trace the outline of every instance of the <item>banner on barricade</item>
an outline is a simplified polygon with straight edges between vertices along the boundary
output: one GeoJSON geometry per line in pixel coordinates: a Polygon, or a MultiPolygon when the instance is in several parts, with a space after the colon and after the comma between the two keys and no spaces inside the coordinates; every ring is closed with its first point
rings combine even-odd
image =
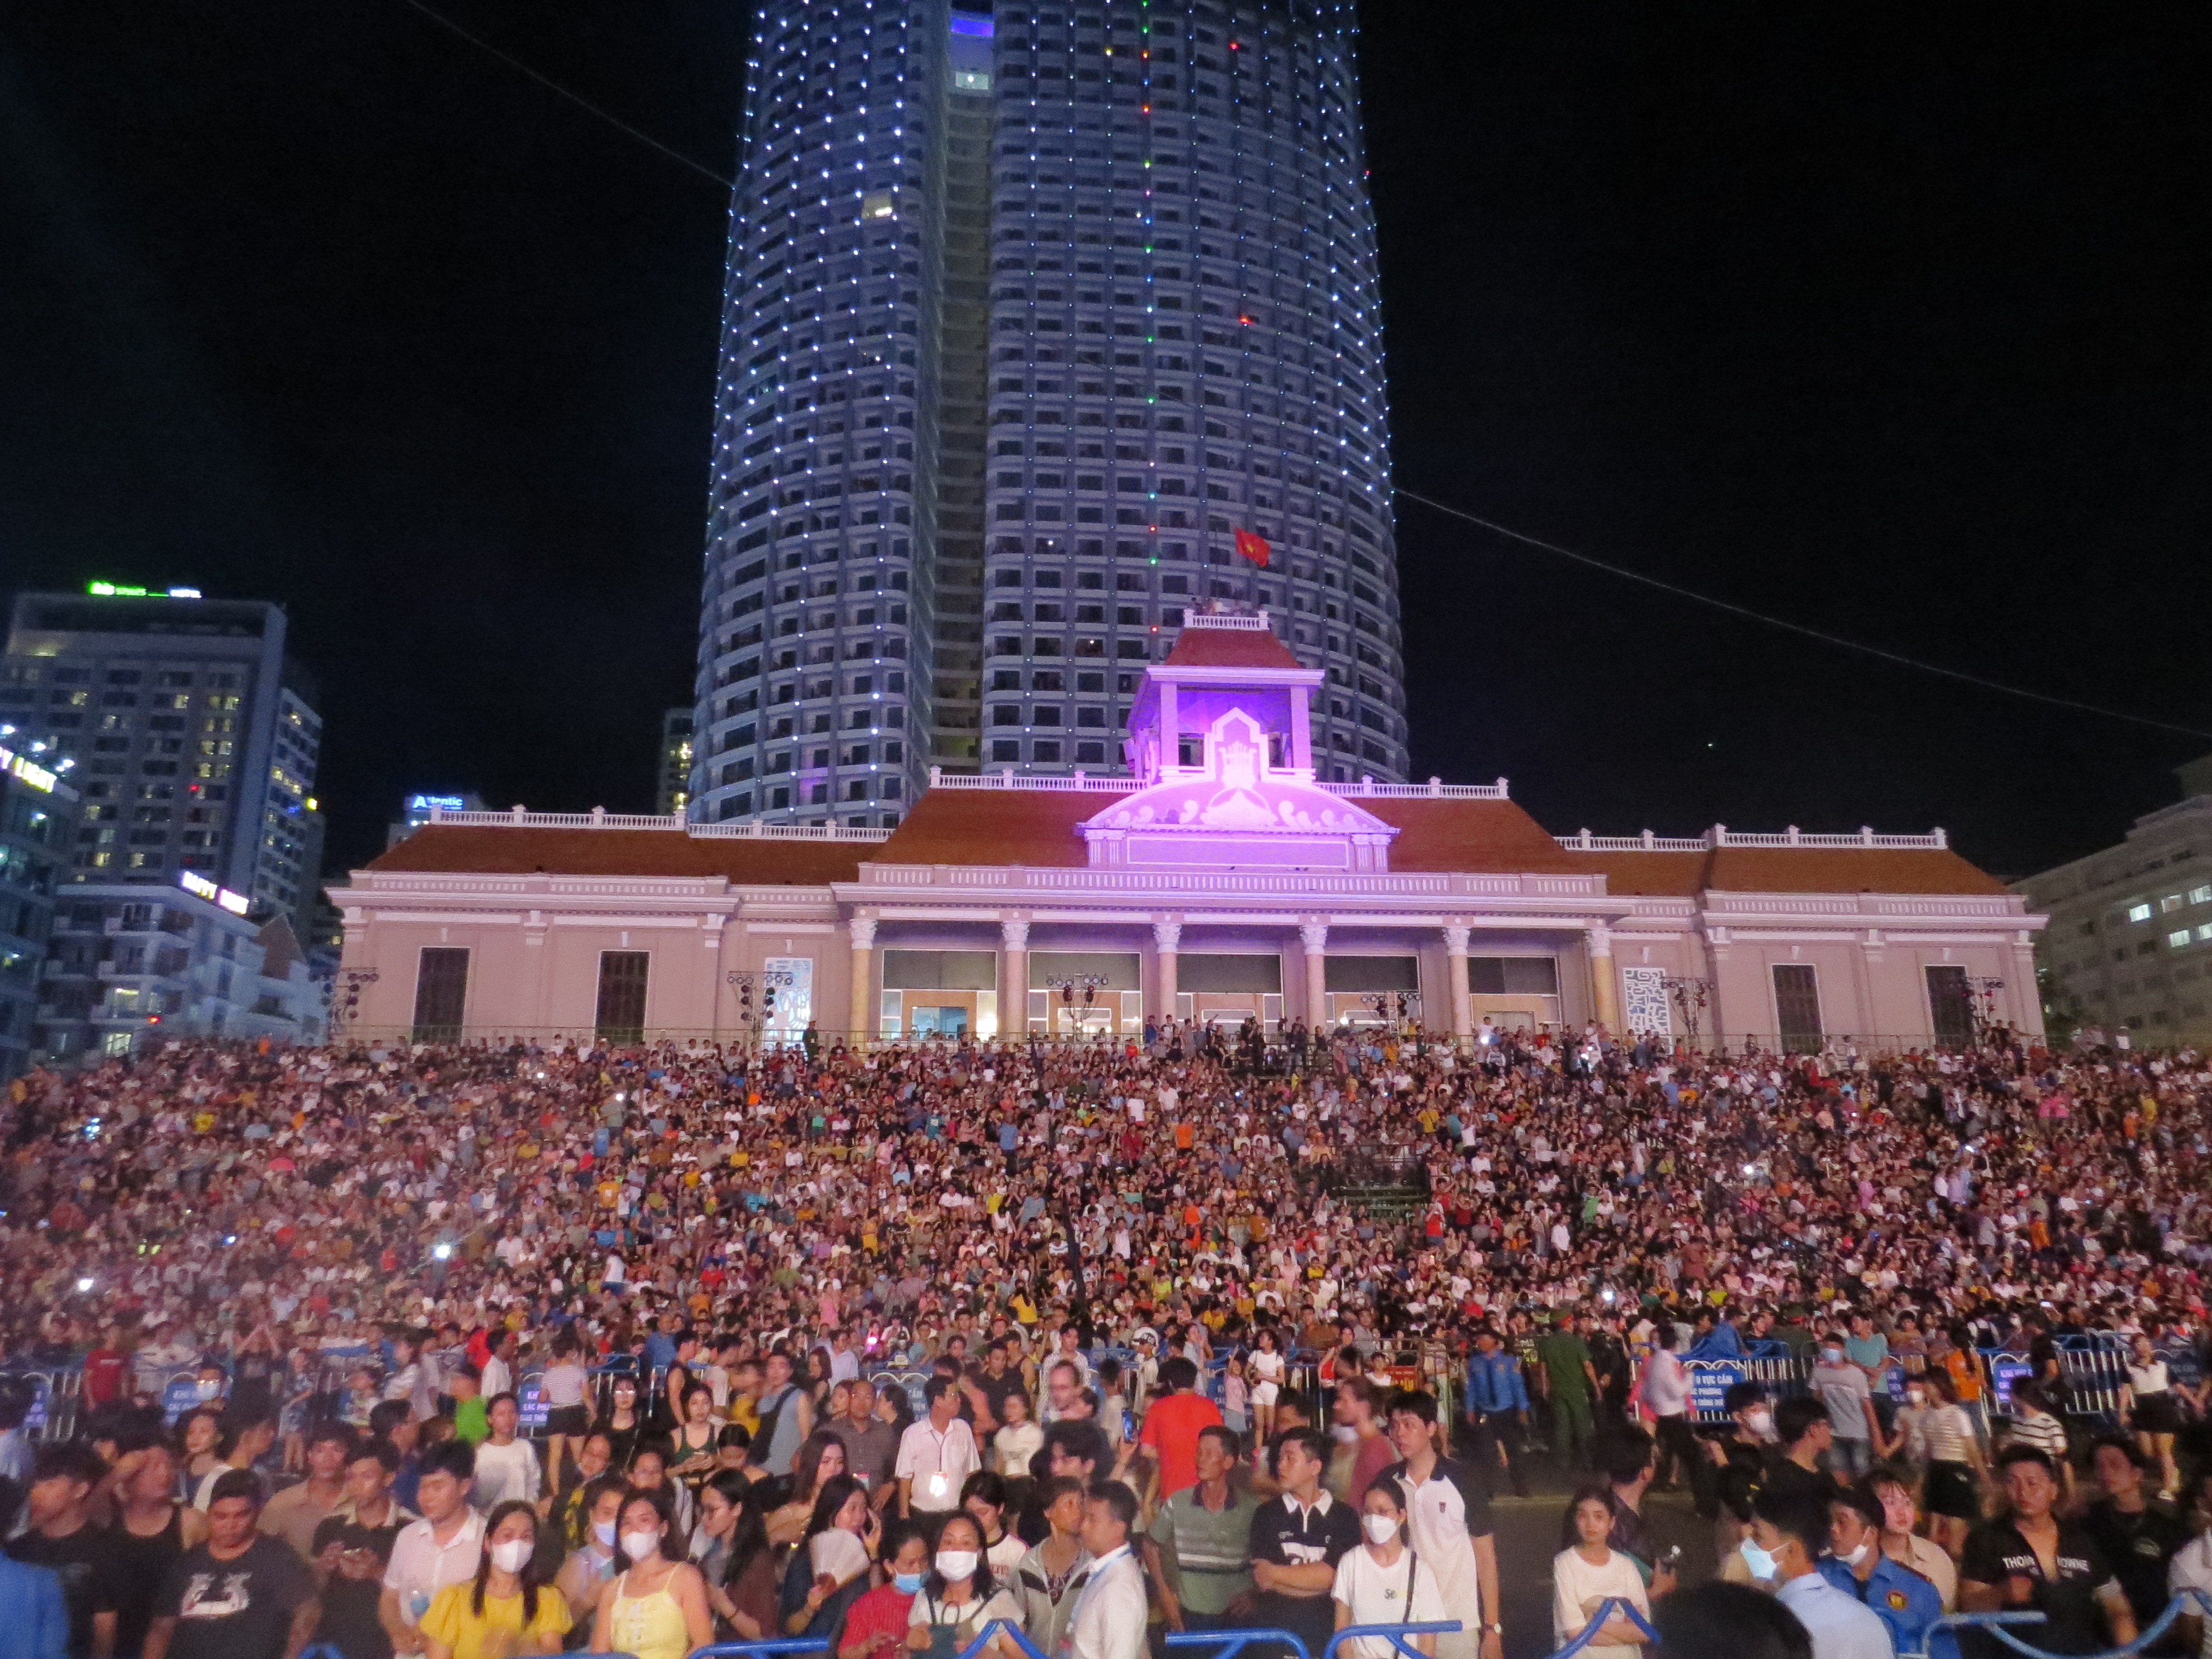
{"type": "Polygon", "coordinates": [[[1698,1418],[1716,1419],[1726,1417],[1725,1396],[1729,1389],[1745,1379],[1745,1366],[1736,1360],[1717,1359],[1713,1360],[1690,1360],[1683,1363],[1689,1382],[1692,1415],[1698,1418]]]}

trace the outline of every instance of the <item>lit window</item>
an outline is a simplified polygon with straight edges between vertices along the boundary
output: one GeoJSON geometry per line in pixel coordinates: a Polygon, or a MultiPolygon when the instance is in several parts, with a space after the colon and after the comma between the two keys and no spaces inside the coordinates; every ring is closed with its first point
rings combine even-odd
{"type": "Polygon", "coordinates": [[[2189,902],[2192,904],[2212,902],[2212,884],[2194,888],[2188,894],[2189,902]]]}
{"type": "Polygon", "coordinates": [[[2142,922],[2150,919],[2152,913],[2152,907],[2147,902],[2133,905],[2127,911],[2127,920],[2131,922],[2142,922]]]}
{"type": "Polygon", "coordinates": [[[2160,902],[2160,913],[2170,913],[2181,908],[2184,902],[2183,896],[2178,894],[2163,896],[2160,902]]]}
{"type": "Polygon", "coordinates": [[[889,220],[896,217],[896,203],[892,192],[886,191],[867,192],[863,198],[861,216],[866,220],[889,220]]]}
{"type": "Polygon", "coordinates": [[[2201,941],[2212,941],[2212,923],[2199,924],[2196,931],[2197,938],[2201,941]]]}
{"type": "Polygon", "coordinates": [[[2191,942],[2192,936],[2191,929],[2182,928],[2170,933],[2167,936],[2169,945],[2173,948],[2182,948],[2191,942]]]}

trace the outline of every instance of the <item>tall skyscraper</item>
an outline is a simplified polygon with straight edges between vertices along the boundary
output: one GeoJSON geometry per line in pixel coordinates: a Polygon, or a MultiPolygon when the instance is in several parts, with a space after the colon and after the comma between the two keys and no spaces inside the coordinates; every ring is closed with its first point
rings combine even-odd
{"type": "Polygon", "coordinates": [[[313,793],[322,730],[313,681],[286,654],[286,614],[269,602],[206,599],[190,589],[149,592],[96,582],[86,595],[26,594],[17,599],[0,672],[0,718],[76,762],[70,776],[84,801],[65,879],[175,885],[186,872],[248,898],[258,912],[288,912],[298,938],[308,936],[316,900],[324,823],[313,793]]]}
{"type": "Polygon", "coordinates": [[[1314,0],[1073,0],[971,10],[936,0],[775,1],[759,9],[732,227],[702,611],[692,817],[891,823],[925,784],[928,768],[1117,771],[1128,700],[1187,609],[1219,599],[1264,605],[1298,657],[1326,675],[1315,705],[1315,761],[1325,777],[1402,779],[1407,757],[1374,237],[1360,143],[1352,7],[1314,0]],[[1268,544],[1264,568],[1236,556],[1240,528],[1268,544]]]}
{"type": "Polygon", "coordinates": [[[690,796],[695,709],[690,706],[665,710],[659,758],[655,811],[663,817],[684,816],[690,796]]]}

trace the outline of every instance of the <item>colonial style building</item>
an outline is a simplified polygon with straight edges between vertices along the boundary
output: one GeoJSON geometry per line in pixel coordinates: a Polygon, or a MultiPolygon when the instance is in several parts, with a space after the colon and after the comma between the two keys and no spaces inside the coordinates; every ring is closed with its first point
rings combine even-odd
{"type": "Polygon", "coordinates": [[[358,1036],[792,1037],[811,1022],[827,1036],[1140,1030],[1146,1018],[1335,1022],[1415,1013],[1431,1029],[1479,1037],[1484,1025],[1579,1024],[1790,1046],[1965,1039],[1979,1020],[2040,1030],[2032,945],[2045,919],[1932,835],[1744,833],[1717,826],[1697,838],[1553,836],[1495,784],[1323,782],[1315,766],[1309,704],[1323,673],[1301,666],[1262,614],[1193,614],[1164,659],[1146,668],[1127,721],[1127,776],[939,775],[895,830],[580,815],[446,811],[331,892],[347,919],[339,1000],[358,1036]]]}

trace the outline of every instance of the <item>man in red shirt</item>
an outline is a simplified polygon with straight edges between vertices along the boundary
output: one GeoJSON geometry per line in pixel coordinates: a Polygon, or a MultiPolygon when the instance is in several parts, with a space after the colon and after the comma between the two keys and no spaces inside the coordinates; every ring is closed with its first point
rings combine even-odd
{"type": "Polygon", "coordinates": [[[129,1355],[122,1346],[118,1332],[114,1325],[102,1327],[99,1344],[85,1356],[80,1394],[94,1410],[113,1403],[122,1393],[129,1364],[129,1355]]]}
{"type": "Polygon", "coordinates": [[[1162,1362],[1159,1370],[1159,1383],[1165,1392],[1147,1408],[1139,1439],[1139,1448],[1152,1464],[1148,1486],[1148,1500],[1156,1504],[1197,1482],[1196,1454],[1200,1431],[1224,1421],[1215,1404],[1195,1392],[1199,1376],[1195,1364],[1179,1354],[1162,1362]]]}

